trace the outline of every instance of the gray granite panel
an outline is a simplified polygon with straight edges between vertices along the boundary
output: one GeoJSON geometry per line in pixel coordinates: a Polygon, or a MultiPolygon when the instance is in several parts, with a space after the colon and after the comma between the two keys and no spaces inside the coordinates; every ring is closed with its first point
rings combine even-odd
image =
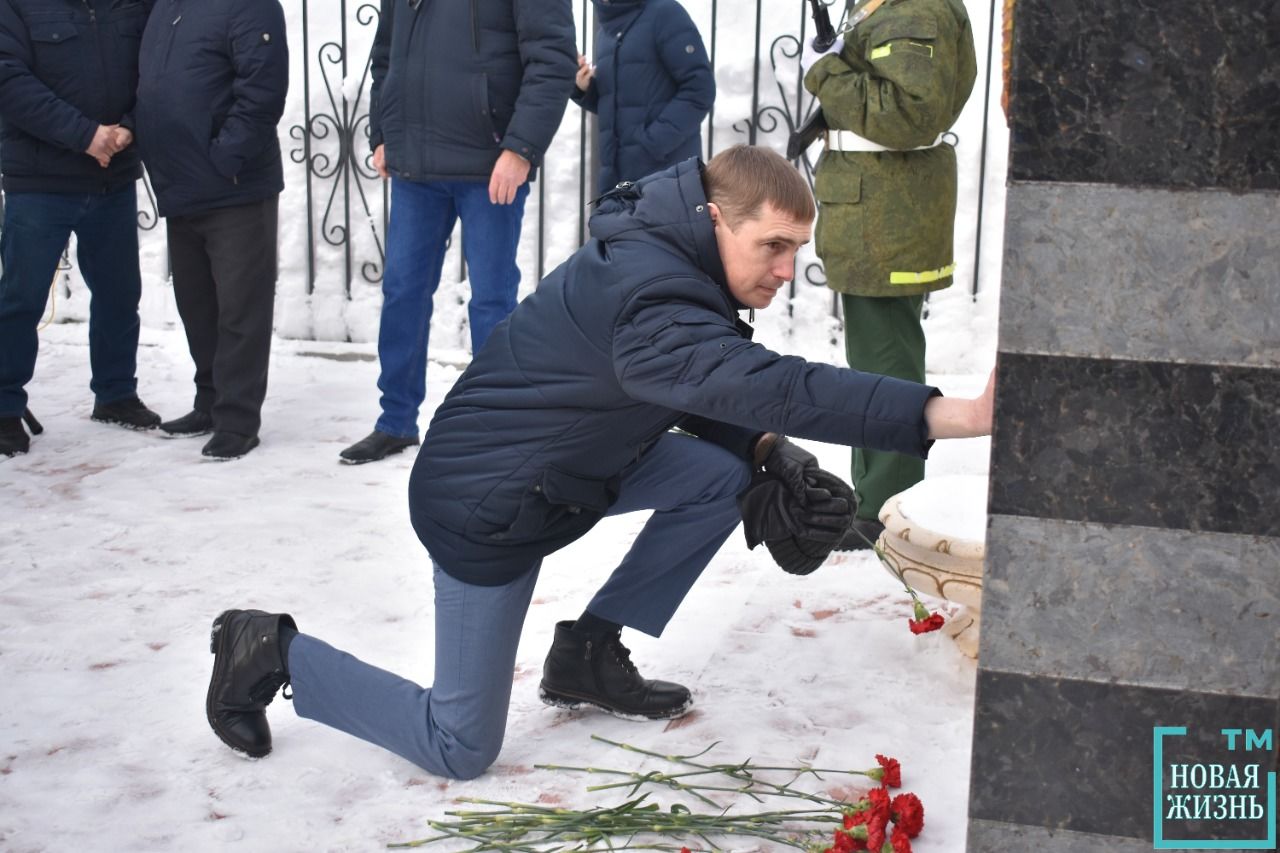
{"type": "Polygon", "coordinates": [[[1280,698],[1280,538],[1204,533],[997,515],[990,518],[984,576],[981,662],[1001,671],[1280,698]]]}
{"type": "Polygon", "coordinates": [[[1025,853],[1032,850],[1038,853],[1151,853],[1152,841],[1066,831],[981,820],[970,820],[966,853],[1025,853]]]}
{"type": "Polygon", "coordinates": [[[1132,525],[1280,537],[1280,370],[1272,369],[1057,357],[1001,353],[992,452],[990,509],[992,513],[1132,525]]]}
{"type": "MultiPolygon", "coordinates": [[[[990,670],[984,661],[978,671],[970,791],[970,818],[1108,836],[1148,839],[1153,838],[1153,729],[1157,726],[1186,726],[1187,736],[1164,740],[1164,763],[1220,763],[1237,759],[1223,747],[1222,728],[1272,729],[1280,725],[1280,700],[1158,689],[1120,684],[1021,675],[990,670]]],[[[1165,837],[1248,839],[1266,835],[1261,821],[1198,821],[1168,822],[1165,837]]],[[[1273,738],[1270,750],[1251,752],[1245,760],[1260,767],[1259,778],[1277,765],[1280,742],[1273,738]]]]}
{"type": "Polygon", "coordinates": [[[1280,64],[1275,61],[1276,33],[1280,31],[1280,4],[1267,0],[1224,0],[1215,3],[1119,2],[1112,0],[1017,0],[1011,86],[1011,175],[1017,180],[1044,180],[1183,187],[1217,187],[1239,189],[1280,189],[1280,64]]]}
{"type": "Polygon", "coordinates": [[[1220,191],[1180,192],[1082,184],[1016,183],[1008,188],[1004,265],[1000,312],[1000,349],[1011,352],[1280,367],[1280,193],[1233,194],[1220,191]]]}

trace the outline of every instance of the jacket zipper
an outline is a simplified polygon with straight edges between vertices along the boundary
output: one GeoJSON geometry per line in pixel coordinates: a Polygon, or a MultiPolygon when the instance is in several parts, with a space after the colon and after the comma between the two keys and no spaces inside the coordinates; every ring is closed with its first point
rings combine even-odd
{"type": "MultiPolygon", "coordinates": [[[[162,61],[161,68],[162,71],[167,70],[168,63],[176,38],[176,28],[182,17],[180,10],[171,23],[168,39],[162,61]]],[[[177,12],[179,5],[178,0],[171,0],[171,6],[177,12]]]]}
{"type": "MultiPolygon", "coordinates": [[[[88,12],[93,37],[94,45],[100,67],[100,83],[104,97],[105,106],[105,95],[109,82],[106,62],[102,52],[102,44],[95,9],[87,0],[82,0],[82,4],[88,12]]],[[[105,175],[101,192],[106,193],[110,187],[109,179],[105,175]]]]}

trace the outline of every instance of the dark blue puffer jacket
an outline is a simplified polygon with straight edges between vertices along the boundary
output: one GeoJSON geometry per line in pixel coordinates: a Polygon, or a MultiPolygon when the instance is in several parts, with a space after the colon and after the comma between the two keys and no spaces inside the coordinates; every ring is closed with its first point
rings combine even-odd
{"type": "Polygon", "coordinates": [[[780,355],[752,342],[728,291],[696,159],[690,160],[606,196],[590,221],[591,240],[553,272],[499,325],[435,413],[410,477],[410,511],[415,530],[433,558],[452,576],[476,585],[502,585],[589,530],[615,500],[624,470],[676,423],[746,455],[749,438],[765,430],[833,443],[923,456],[927,449],[922,407],[937,391],[931,387],[780,355]]]}
{"type": "Polygon", "coordinates": [[[600,151],[599,187],[602,192],[625,180],[632,181],[701,153],[700,124],[712,108],[716,92],[713,72],[702,40],[687,11],[675,0],[594,0],[598,24],[595,45],[595,74],[591,85],[585,94],[574,85],[574,98],[585,108],[599,114],[600,151]]]}
{"type": "Polygon", "coordinates": [[[283,12],[278,0],[158,0],[143,37],[137,111],[138,138],[162,216],[183,215],[258,201],[283,190],[283,173],[277,131],[288,88],[288,53],[283,12]]]}
{"type": "Polygon", "coordinates": [[[137,85],[139,40],[154,0],[96,0],[92,5],[81,0],[0,0],[0,169],[3,173],[3,188],[9,192],[108,192],[135,182],[142,174],[137,147],[131,146],[113,157],[105,170],[85,152],[100,124],[120,124],[133,129],[132,113],[137,85]]]}
{"type": "Polygon", "coordinates": [[[382,0],[381,16],[371,56],[370,142],[373,148],[385,143],[386,168],[399,177],[417,181],[487,181],[502,149],[510,149],[532,162],[531,180],[560,124],[577,68],[573,18],[569,0],[419,0],[382,0]]]}

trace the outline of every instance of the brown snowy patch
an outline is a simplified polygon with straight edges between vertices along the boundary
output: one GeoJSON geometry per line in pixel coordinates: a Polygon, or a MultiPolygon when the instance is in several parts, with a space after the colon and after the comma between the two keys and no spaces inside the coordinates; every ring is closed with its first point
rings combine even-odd
{"type": "Polygon", "coordinates": [[[811,611],[811,615],[815,620],[822,621],[840,613],[841,609],[821,609],[817,610],[811,611]]]}
{"type": "Polygon", "coordinates": [[[212,821],[217,821],[225,819],[228,815],[215,811],[210,811],[206,819],[212,821]]]}
{"type": "Polygon", "coordinates": [[[151,642],[146,644],[148,648],[152,650],[157,652],[167,647],[168,643],[166,642],[160,642],[151,642]]]}
{"type": "Polygon", "coordinates": [[[701,713],[696,709],[681,717],[669,721],[664,728],[664,732],[670,731],[684,727],[693,723],[700,719],[701,713]]]}
{"type": "Polygon", "coordinates": [[[545,804],[558,805],[562,803],[562,797],[558,794],[547,792],[539,794],[536,802],[545,804]]]}
{"type": "Polygon", "coordinates": [[[795,626],[790,627],[791,635],[802,638],[813,638],[817,636],[816,632],[813,629],[795,626]]]}
{"type": "Polygon", "coordinates": [[[123,661],[109,661],[93,663],[89,667],[90,670],[95,671],[107,670],[115,667],[121,664],[123,661]]]}
{"type": "Polygon", "coordinates": [[[868,788],[854,785],[834,785],[825,789],[824,794],[830,798],[844,802],[855,803],[866,795],[868,788]]]}

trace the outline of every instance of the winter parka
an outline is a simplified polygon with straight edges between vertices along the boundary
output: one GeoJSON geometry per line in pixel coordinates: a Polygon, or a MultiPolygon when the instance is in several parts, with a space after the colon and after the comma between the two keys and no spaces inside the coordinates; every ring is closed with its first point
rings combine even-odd
{"type": "Polygon", "coordinates": [[[595,73],[586,93],[574,86],[573,98],[584,108],[597,113],[600,147],[599,192],[609,189],[621,181],[636,179],[702,153],[699,126],[712,108],[716,91],[713,72],[701,36],[687,12],[676,0],[594,0],[598,25],[595,42],[595,73]]]}
{"type": "Polygon", "coordinates": [[[138,140],[156,194],[160,215],[174,216],[251,203],[280,192],[284,184],[277,125],[283,113],[288,86],[288,52],[283,12],[278,0],[159,0],[147,25],[142,44],[137,108],[138,140]]]}
{"type": "Polygon", "coordinates": [[[845,38],[842,50],[817,60],[805,77],[805,87],[817,97],[827,124],[895,150],[883,151],[824,151],[816,167],[814,191],[820,207],[814,245],[824,264],[828,285],[838,292],[874,297],[917,295],[950,286],[954,269],[953,235],[957,196],[957,167],[954,147],[947,142],[932,144],[957,121],[977,77],[972,29],[962,0],[897,0],[883,4],[845,38]]]}
{"type": "Polygon", "coordinates": [[[133,145],[116,154],[105,170],[87,152],[99,125],[120,124],[131,129],[138,75],[139,42],[153,0],[0,0],[0,167],[6,192],[108,192],[134,183],[142,174],[138,151],[133,145]]]}
{"type": "Polygon", "coordinates": [[[575,29],[569,0],[382,0],[380,20],[371,56],[370,148],[385,144],[386,167],[397,177],[417,181],[488,181],[502,148],[511,150],[532,162],[531,180],[560,124],[574,81],[576,66],[575,29]]]}
{"type": "Polygon", "coordinates": [[[590,222],[591,240],[552,273],[497,328],[436,411],[410,476],[410,511],[415,530],[433,558],[450,576],[475,585],[502,585],[591,529],[616,499],[624,472],[674,424],[748,457],[752,438],[764,431],[923,456],[929,447],[922,410],[936,388],[777,354],[753,342],[727,286],[701,179],[701,163],[692,159],[604,196],[590,222]]]}

